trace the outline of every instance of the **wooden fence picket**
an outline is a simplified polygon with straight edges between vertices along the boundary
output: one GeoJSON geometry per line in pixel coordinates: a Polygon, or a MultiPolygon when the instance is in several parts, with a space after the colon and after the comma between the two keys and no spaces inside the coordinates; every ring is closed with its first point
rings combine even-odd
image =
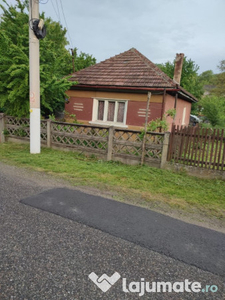
{"type": "Polygon", "coordinates": [[[208,129],[202,129],[199,127],[181,127],[173,125],[170,140],[168,157],[168,161],[174,160],[174,162],[192,166],[205,168],[215,170],[225,170],[225,165],[224,161],[225,157],[225,142],[224,129],[221,130],[217,129],[212,130],[208,129]]]}

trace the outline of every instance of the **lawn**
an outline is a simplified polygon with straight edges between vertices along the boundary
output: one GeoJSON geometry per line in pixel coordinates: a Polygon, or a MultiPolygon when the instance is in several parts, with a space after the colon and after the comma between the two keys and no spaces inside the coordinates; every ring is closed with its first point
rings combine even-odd
{"type": "Polygon", "coordinates": [[[104,191],[106,190],[116,195],[119,200],[123,198],[130,199],[138,198],[146,203],[158,203],[163,202],[173,208],[174,207],[185,210],[196,209],[208,215],[222,219],[225,218],[225,182],[221,180],[214,180],[200,179],[195,177],[189,176],[184,173],[175,173],[170,171],[154,168],[147,166],[130,166],[115,162],[107,162],[100,160],[93,156],[89,157],[78,153],[43,148],[41,154],[29,154],[29,144],[21,144],[5,143],[0,145],[0,157],[1,161],[19,166],[26,167],[34,170],[43,171],[59,176],[70,181],[73,185],[82,186],[94,187],[104,191]]]}

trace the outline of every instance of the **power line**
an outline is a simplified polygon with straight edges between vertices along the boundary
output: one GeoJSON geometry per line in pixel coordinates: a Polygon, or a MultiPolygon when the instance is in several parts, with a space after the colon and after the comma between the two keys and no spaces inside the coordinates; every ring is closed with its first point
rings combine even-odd
{"type": "Polygon", "coordinates": [[[60,14],[59,5],[58,4],[58,0],[56,0],[56,4],[58,12],[58,17],[61,24],[60,14]]]}
{"type": "MultiPolygon", "coordinates": [[[[47,4],[49,0],[34,0],[36,3],[47,4]]],[[[24,1],[25,3],[25,0],[24,1]]]]}
{"type": "Polygon", "coordinates": [[[48,0],[39,0],[39,3],[44,4],[46,4],[50,1],[48,0]]]}
{"type": "Polygon", "coordinates": [[[56,10],[52,0],[51,1],[52,5],[54,9],[56,15],[59,20],[59,17],[56,10]]]}
{"type": "Polygon", "coordinates": [[[73,49],[73,45],[71,37],[69,33],[68,25],[66,20],[63,7],[62,2],[63,1],[59,0],[61,5],[63,16],[65,23],[68,35],[70,42],[70,43],[73,49]]]}
{"type": "Polygon", "coordinates": [[[56,15],[59,20],[60,18],[60,17],[57,12],[52,0],[51,1],[52,5],[56,15]]]}

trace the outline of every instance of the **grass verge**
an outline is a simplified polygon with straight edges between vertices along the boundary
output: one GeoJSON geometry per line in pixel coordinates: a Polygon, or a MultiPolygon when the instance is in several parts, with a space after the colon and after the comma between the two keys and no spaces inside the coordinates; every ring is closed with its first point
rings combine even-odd
{"type": "Polygon", "coordinates": [[[225,219],[225,183],[221,180],[213,180],[201,179],[187,175],[183,173],[174,173],[170,171],[153,168],[146,166],[132,166],[114,162],[106,162],[93,157],[88,157],[84,155],[73,152],[67,152],[53,149],[43,148],[41,154],[29,154],[29,145],[25,144],[4,143],[0,145],[0,157],[1,161],[19,166],[24,166],[34,170],[43,171],[59,176],[70,181],[73,185],[94,187],[99,189],[106,190],[113,192],[120,193],[129,198],[139,197],[142,201],[154,203],[165,203],[170,207],[174,207],[185,210],[197,209],[206,214],[221,219],[225,219]]]}

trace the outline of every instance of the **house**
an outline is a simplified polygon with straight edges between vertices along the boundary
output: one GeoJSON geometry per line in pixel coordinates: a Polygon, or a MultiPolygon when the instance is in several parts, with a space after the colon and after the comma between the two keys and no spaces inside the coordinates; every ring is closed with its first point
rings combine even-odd
{"type": "MultiPolygon", "coordinates": [[[[70,114],[76,114],[77,120],[85,124],[106,125],[132,129],[138,129],[143,128],[145,121],[148,92],[152,92],[149,107],[148,122],[157,118],[163,118],[163,116],[169,109],[176,108],[176,116],[174,120],[170,117],[166,118],[170,125],[174,122],[178,125],[188,125],[190,116],[191,104],[197,101],[195,97],[182,88],[176,81],[176,75],[173,81],[153,63],[138,51],[134,48],[115,56],[97,64],[74,73],[70,79],[74,84],[67,93],[70,98],[64,109],[70,114]]],[[[178,82],[182,67],[178,58],[178,63],[174,70],[178,76],[178,82]]]]}

